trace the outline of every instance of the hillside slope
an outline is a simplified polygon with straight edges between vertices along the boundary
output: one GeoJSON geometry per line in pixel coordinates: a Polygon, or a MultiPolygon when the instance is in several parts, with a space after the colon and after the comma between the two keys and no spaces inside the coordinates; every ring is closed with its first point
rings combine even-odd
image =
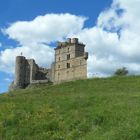
{"type": "Polygon", "coordinates": [[[140,138],[140,77],[112,77],[114,78],[101,79],[97,79],[81,80],[62,84],[53,86],[53,85],[48,86],[44,85],[33,87],[29,89],[16,91],[6,94],[0,95],[0,140],[139,140],[140,138]]]}

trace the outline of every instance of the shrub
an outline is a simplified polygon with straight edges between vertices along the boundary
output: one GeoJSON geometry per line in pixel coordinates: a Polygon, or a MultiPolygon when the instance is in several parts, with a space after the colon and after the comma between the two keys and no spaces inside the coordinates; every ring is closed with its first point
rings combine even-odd
{"type": "Polygon", "coordinates": [[[127,71],[126,67],[122,67],[124,68],[117,69],[115,73],[116,76],[126,76],[128,73],[128,69],[127,71]]]}

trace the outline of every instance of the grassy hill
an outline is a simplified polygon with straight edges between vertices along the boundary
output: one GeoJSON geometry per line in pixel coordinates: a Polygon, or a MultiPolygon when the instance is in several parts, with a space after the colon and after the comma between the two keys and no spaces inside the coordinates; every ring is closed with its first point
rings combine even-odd
{"type": "Polygon", "coordinates": [[[52,84],[48,86],[44,85],[36,86],[29,89],[15,91],[8,94],[0,95],[0,140],[140,140],[140,77],[112,77],[114,78],[100,79],[95,79],[81,80],[62,84],[53,86],[52,84]]]}

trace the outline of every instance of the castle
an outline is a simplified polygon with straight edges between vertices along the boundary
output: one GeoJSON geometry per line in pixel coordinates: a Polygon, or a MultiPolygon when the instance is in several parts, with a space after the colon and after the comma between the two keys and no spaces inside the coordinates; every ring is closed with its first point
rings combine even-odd
{"type": "Polygon", "coordinates": [[[25,88],[29,85],[31,84],[42,83],[47,83],[49,82],[58,83],[75,80],[78,79],[83,79],[87,78],[87,64],[88,54],[89,53],[85,52],[85,46],[84,44],[79,42],[78,38],[68,38],[67,41],[63,42],[58,42],[58,44],[56,48],[55,49],[55,60],[52,64],[50,69],[39,67],[36,63],[34,59],[27,59],[23,56],[17,56],[16,59],[15,78],[10,87],[10,90],[21,88],[25,88]]]}

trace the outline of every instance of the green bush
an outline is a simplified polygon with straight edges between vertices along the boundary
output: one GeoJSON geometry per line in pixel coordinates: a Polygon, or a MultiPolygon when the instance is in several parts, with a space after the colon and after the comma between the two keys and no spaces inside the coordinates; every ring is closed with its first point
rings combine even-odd
{"type": "Polygon", "coordinates": [[[126,76],[128,74],[128,70],[124,67],[123,68],[117,69],[115,73],[116,76],[126,76]]]}

